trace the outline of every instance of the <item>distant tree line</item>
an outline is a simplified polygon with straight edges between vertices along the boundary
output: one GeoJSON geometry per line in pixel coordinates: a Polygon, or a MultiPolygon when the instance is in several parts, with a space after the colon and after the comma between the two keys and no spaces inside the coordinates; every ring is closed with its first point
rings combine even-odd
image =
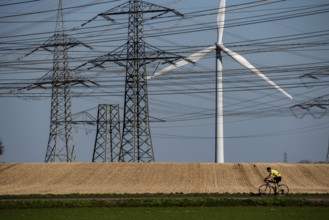
{"type": "Polygon", "coordinates": [[[301,160],[296,163],[303,163],[307,164],[314,163],[327,163],[325,161],[311,162],[313,161],[309,160],[303,159],[305,160],[301,160]]]}

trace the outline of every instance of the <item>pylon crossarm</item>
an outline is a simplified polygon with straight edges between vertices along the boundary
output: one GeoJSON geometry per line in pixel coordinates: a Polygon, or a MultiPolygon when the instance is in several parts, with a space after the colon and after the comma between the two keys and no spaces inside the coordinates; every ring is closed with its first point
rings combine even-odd
{"type": "Polygon", "coordinates": [[[309,114],[316,119],[320,119],[321,118],[329,113],[329,95],[327,94],[328,95],[321,96],[306,102],[301,103],[291,106],[290,109],[293,114],[296,118],[302,118],[307,114],[309,114]]]}
{"type": "Polygon", "coordinates": [[[127,7],[127,5],[129,8],[129,5],[126,4],[128,3],[124,3],[120,5],[105,12],[97,14],[97,15],[80,25],[83,26],[84,26],[98,18],[100,16],[107,20],[114,22],[114,19],[110,18],[108,13],[112,12],[110,11],[115,11],[122,7],[127,7]]]}
{"type": "MultiPolygon", "coordinates": [[[[182,16],[184,15],[175,10],[170,8],[165,7],[151,3],[145,2],[143,1],[139,3],[140,8],[139,6],[140,11],[135,11],[133,12],[140,13],[147,13],[166,12],[171,12],[178,16],[184,17],[182,16]]],[[[127,2],[113,8],[104,12],[99,14],[99,16],[102,16],[107,15],[107,16],[111,15],[128,14],[132,12],[130,6],[132,4],[136,1],[133,0],[131,0],[127,2]]]]}
{"type": "Polygon", "coordinates": [[[103,65],[104,63],[109,62],[113,62],[120,66],[125,68],[126,66],[127,65],[123,62],[121,61],[125,61],[127,60],[125,52],[127,47],[127,44],[123,44],[123,45],[116,49],[104,55],[98,57],[94,59],[90,60],[75,68],[74,70],[80,69],[82,67],[87,65],[88,64],[92,64],[92,66],[86,69],[88,69],[89,70],[94,68],[98,68],[105,69],[105,68],[103,65]]]}
{"type": "Polygon", "coordinates": [[[66,34],[61,35],[57,34],[54,35],[54,36],[49,39],[46,43],[40,46],[41,48],[52,52],[52,50],[49,50],[48,47],[52,47],[51,48],[60,46],[65,47],[66,50],[68,50],[76,46],[81,45],[87,48],[92,49],[94,49],[93,48],[77,39],[66,34]],[[61,41],[57,40],[60,39],[61,39],[61,41]]]}
{"type": "Polygon", "coordinates": [[[172,64],[181,59],[193,64],[195,63],[195,62],[188,58],[180,55],[176,53],[171,52],[167,52],[156,47],[152,45],[145,43],[145,48],[148,50],[145,53],[146,64],[148,64],[154,61],[162,60],[164,61],[160,64],[172,64]]]}
{"type": "MultiPolygon", "coordinates": [[[[117,6],[104,12],[100,13],[81,25],[82,26],[84,26],[89,23],[93,21],[99,17],[99,16],[104,18],[105,19],[114,22],[115,20],[109,16],[113,15],[128,14],[132,12],[130,6],[134,1],[135,0],[131,0],[127,2],[117,6]]],[[[151,19],[154,19],[159,17],[170,12],[178,16],[183,17],[184,17],[184,15],[177,11],[173,9],[161,6],[151,3],[145,2],[141,2],[140,6],[139,11],[135,11],[133,12],[140,13],[154,13],[158,12],[161,13],[155,16],[151,17],[151,19]]]]}

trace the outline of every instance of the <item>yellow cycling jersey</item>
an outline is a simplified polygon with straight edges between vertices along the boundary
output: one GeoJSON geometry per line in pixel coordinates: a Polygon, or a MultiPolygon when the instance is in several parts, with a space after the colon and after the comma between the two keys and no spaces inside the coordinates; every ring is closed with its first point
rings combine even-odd
{"type": "Polygon", "coordinates": [[[276,177],[281,177],[281,175],[277,170],[271,169],[271,174],[272,174],[276,177]]]}

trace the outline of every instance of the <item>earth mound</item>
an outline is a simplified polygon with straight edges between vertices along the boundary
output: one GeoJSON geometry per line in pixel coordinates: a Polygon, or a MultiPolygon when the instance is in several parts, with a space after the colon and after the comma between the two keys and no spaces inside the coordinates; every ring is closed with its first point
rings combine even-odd
{"type": "Polygon", "coordinates": [[[283,175],[282,182],[290,188],[290,193],[329,193],[329,164],[298,164],[276,163],[226,163],[222,164],[208,163],[46,163],[2,163],[0,166],[0,195],[39,194],[70,194],[74,193],[87,194],[125,194],[160,193],[244,193],[257,192],[259,187],[263,182],[264,177],[268,175],[266,168],[269,166],[279,171],[283,175]]]}

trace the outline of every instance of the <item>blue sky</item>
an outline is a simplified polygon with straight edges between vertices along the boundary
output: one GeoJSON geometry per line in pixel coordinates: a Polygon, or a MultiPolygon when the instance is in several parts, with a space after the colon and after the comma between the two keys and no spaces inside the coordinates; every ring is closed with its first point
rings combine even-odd
{"type": "MultiPolygon", "coordinates": [[[[293,114],[301,115],[300,111],[290,109],[291,106],[310,103],[316,98],[323,96],[328,97],[328,54],[329,30],[328,25],[329,13],[327,1],[323,0],[308,1],[300,0],[274,1],[236,0],[228,0],[223,43],[232,50],[240,53],[265,74],[293,96],[293,100],[288,99],[226,55],[223,56],[224,92],[224,130],[225,162],[283,162],[285,151],[289,162],[296,162],[305,159],[313,161],[325,161],[328,148],[329,126],[328,110],[313,108],[300,119],[293,114]],[[306,74],[311,74],[318,78],[300,77],[306,74]]],[[[51,37],[55,29],[57,2],[52,0],[40,0],[22,4],[6,5],[12,3],[26,1],[1,1],[0,36],[2,40],[0,56],[0,137],[5,147],[5,154],[0,157],[0,161],[9,162],[44,162],[49,133],[50,105],[50,90],[38,90],[12,95],[4,83],[13,83],[16,87],[34,82],[48,72],[52,67],[52,54],[41,49],[26,57],[22,57],[51,37]]],[[[151,124],[151,132],[156,162],[214,162],[215,66],[215,54],[211,53],[196,64],[190,64],[164,76],[149,81],[149,95],[150,117],[165,120],[165,123],[154,120],[151,124]]],[[[216,40],[216,16],[219,0],[200,1],[196,0],[151,0],[148,2],[172,8],[186,15],[184,19],[166,16],[153,20],[146,14],[145,31],[146,42],[159,48],[187,56],[214,44],[216,40]]],[[[77,66],[85,61],[107,53],[122,45],[126,41],[127,31],[126,24],[127,16],[121,14],[115,18],[116,23],[112,23],[99,17],[82,28],[80,25],[98,14],[127,1],[116,1],[86,0],[82,1],[64,0],[63,4],[65,16],[67,33],[93,47],[91,51],[84,48],[75,48],[70,51],[70,66],[77,66]],[[95,4],[87,7],[74,7],[90,3],[95,4]]],[[[100,88],[72,88],[72,113],[80,112],[103,103],[119,104],[123,113],[124,70],[114,64],[108,63],[105,70],[81,70],[81,75],[103,83],[100,88]],[[96,91],[100,96],[86,96],[96,91]]],[[[80,125],[74,127],[74,139],[77,150],[78,161],[87,162],[91,160],[95,136],[95,126],[80,125]]],[[[148,75],[166,66],[166,64],[151,63],[148,67],[148,75]]],[[[96,109],[89,112],[96,116],[96,109]]]]}

